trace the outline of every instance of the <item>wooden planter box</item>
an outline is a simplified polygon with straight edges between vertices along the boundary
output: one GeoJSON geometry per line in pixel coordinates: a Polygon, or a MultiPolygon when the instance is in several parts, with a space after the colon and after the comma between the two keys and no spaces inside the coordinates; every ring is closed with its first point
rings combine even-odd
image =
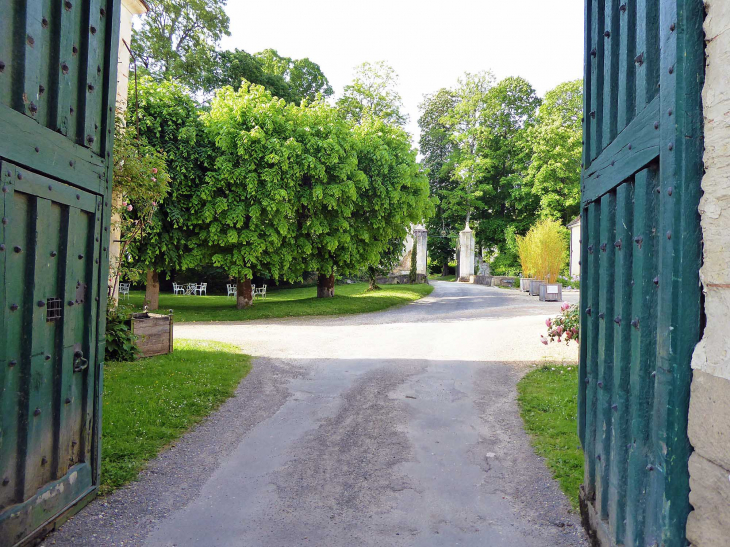
{"type": "Polygon", "coordinates": [[[546,283],[540,286],[540,301],[554,301],[558,302],[562,301],[562,284],[554,284],[546,283]]]}
{"type": "Polygon", "coordinates": [[[529,294],[532,296],[539,296],[540,294],[540,286],[545,284],[545,282],[540,280],[536,280],[532,279],[529,284],[529,294]]]}
{"type": "Polygon", "coordinates": [[[535,280],[532,278],[520,278],[520,290],[524,292],[529,292],[530,290],[530,282],[535,280]]]}
{"type": "Polygon", "coordinates": [[[132,331],[137,337],[137,345],[142,357],[148,357],[166,354],[173,352],[173,315],[171,309],[169,315],[162,315],[145,312],[134,314],[131,319],[132,327],[132,331]]]}

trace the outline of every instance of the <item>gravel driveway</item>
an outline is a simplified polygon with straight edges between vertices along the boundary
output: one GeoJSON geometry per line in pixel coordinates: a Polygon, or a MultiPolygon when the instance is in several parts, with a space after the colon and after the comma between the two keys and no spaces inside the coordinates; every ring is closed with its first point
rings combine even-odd
{"type": "MultiPolygon", "coordinates": [[[[327,546],[495,546],[534,547],[587,545],[578,519],[542,462],[532,451],[517,411],[515,383],[535,361],[576,361],[577,349],[538,343],[546,318],[559,312],[559,304],[539,302],[517,291],[437,281],[431,296],[398,309],[360,316],[233,323],[176,325],[176,337],[231,341],[256,357],[254,368],[230,401],[148,466],[140,480],[94,503],[45,541],[45,545],[254,547],[327,546]]],[[[577,293],[566,293],[566,299],[577,302],[577,293]]]]}

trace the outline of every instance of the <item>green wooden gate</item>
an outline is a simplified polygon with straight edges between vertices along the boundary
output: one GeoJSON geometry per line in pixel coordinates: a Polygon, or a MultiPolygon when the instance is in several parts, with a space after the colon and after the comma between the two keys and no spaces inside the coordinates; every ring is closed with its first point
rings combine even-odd
{"type": "Polygon", "coordinates": [[[0,176],[2,187],[0,244],[0,545],[13,545],[32,540],[52,528],[57,522],[81,507],[96,491],[99,475],[101,394],[108,260],[112,145],[115,109],[120,0],[0,0],[0,176]]]}
{"type": "Polygon", "coordinates": [[[692,352],[701,334],[701,294],[698,275],[701,257],[701,237],[698,210],[703,151],[701,96],[704,70],[703,7],[701,0],[586,0],[584,143],[582,183],[581,258],[582,263],[579,432],[585,453],[585,479],[581,494],[584,520],[602,545],[685,546],[685,524],[689,509],[689,491],[687,422],[692,352]]]}

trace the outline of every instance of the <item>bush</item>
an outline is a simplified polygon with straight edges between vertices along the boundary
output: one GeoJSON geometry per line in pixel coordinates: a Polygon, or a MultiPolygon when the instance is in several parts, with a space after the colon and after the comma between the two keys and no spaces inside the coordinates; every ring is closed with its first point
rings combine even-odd
{"type": "Polygon", "coordinates": [[[417,241],[414,236],[414,240],[411,255],[411,261],[409,275],[409,282],[412,284],[416,283],[417,279],[417,241]]]}
{"type": "Polygon", "coordinates": [[[567,230],[558,221],[545,219],[532,226],[525,236],[516,236],[516,244],[522,267],[523,276],[540,280],[556,282],[568,258],[567,230]]]}
{"type": "Polygon", "coordinates": [[[139,353],[136,343],[136,336],[132,333],[131,326],[131,307],[121,305],[115,306],[114,300],[110,299],[107,307],[106,330],[106,338],[105,361],[133,361],[138,357],[139,353]]]}
{"type": "Polygon", "coordinates": [[[578,305],[571,305],[565,302],[561,307],[562,313],[553,319],[547,319],[546,323],[548,334],[548,339],[541,335],[541,342],[546,345],[550,342],[561,342],[564,337],[565,343],[568,344],[572,340],[579,344],[579,337],[580,331],[578,305]]]}
{"type": "Polygon", "coordinates": [[[559,276],[556,282],[561,284],[565,287],[569,287],[575,289],[580,289],[580,280],[578,276],[573,277],[571,278],[567,278],[563,276],[559,276]]]}

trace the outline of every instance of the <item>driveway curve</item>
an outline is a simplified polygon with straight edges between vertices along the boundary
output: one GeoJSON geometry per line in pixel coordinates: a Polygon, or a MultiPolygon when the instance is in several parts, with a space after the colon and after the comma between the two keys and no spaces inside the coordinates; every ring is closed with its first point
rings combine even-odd
{"type": "MultiPolygon", "coordinates": [[[[530,547],[587,545],[579,521],[540,458],[533,454],[517,411],[515,384],[535,362],[576,362],[576,348],[538,343],[546,318],[559,312],[559,303],[541,303],[519,292],[474,285],[436,282],[433,294],[407,306],[379,313],[345,317],[176,325],[176,337],[233,342],[255,357],[254,369],[239,387],[236,396],[149,465],[140,480],[95,503],[45,541],[47,545],[168,546],[460,546],[530,547]]],[[[577,294],[566,294],[568,300],[577,301],[577,294]]]]}

